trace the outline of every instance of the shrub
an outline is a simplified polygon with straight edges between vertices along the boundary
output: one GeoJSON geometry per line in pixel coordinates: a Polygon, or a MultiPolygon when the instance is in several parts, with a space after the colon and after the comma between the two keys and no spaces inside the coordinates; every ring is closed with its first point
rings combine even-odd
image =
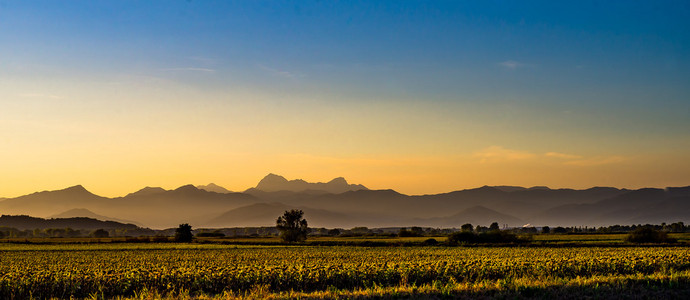
{"type": "Polygon", "coordinates": [[[529,238],[520,238],[515,234],[507,231],[495,230],[493,231],[489,231],[476,234],[472,232],[462,231],[456,232],[452,234],[448,237],[448,243],[452,245],[457,244],[487,243],[510,243],[525,242],[529,241],[529,238]]]}
{"type": "Polygon", "coordinates": [[[225,237],[225,234],[219,231],[207,231],[205,232],[201,232],[196,234],[197,237],[225,237]]]}
{"type": "Polygon", "coordinates": [[[469,243],[473,243],[477,242],[477,235],[471,232],[465,231],[459,231],[461,232],[456,232],[452,234],[448,237],[448,243],[450,244],[469,243]]]}
{"type": "Polygon", "coordinates": [[[668,238],[667,233],[663,231],[656,230],[652,228],[648,227],[639,227],[633,231],[626,237],[626,241],[634,243],[666,243],[675,242],[675,239],[668,238]]]}
{"type": "Polygon", "coordinates": [[[91,234],[96,238],[105,238],[109,237],[109,232],[103,229],[97,229],[91,234]]]}
{"type": "Polygon", "coordinates": [[[434,246],[432,245],[437,245],[438,243],[439,242],[435,239],[431,238],[427,239],[423,242],[423,245],[434,246]]]}
{"type": "Polygon", "coordinates": [[[420,233],[403,228],[399,230],[398,236],[401,237],[417,237],[422,236],[420,233]]]}
{"type": "Polygon", "coordinates": [[[519,240],[516,234],[511,233],[506,231],[494,230],[496,231],[490,231],[479,234],[478,237],[479,242],[484,243],[507,243],[518,242],[519,240]]]}

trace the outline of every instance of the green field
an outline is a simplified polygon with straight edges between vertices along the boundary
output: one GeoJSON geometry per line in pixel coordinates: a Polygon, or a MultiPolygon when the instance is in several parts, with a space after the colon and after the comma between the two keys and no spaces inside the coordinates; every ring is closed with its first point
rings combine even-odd
{"type": "MultiPolygon", "coordinates": [[[[408,246],[421,245],[429,239],[433,239],[442,244],[447,240],[447,236],[403,237],[377,236],[334,237],[324,236],[311,236],[304,245],[330,245],[353,246],[361,245],[365,246],[386,244],[394,246],[399,245],[408,246]]],[[[615,233],[613,234],[540,234],[528,235],[532,245],[542,246],[559,245],[585,245],[594,246],[599,245],[604,246],[609,245],[618,246],[628,244],[625,240],[627,233],[615,233]]],[[[0,243],[57,244],[72,243],[76,244],[85,243],[120,243],[140,240],[143,238],[127,238],[123,237],[99,238],[75,237],[77,238],[10,238],[0,239],[0,243]]],[[[213,243],[235,245],[283,245],[282,240],[278,237],[208,237],[196,238],[197,243],[213,243]]],[[[690,244],[690,233],[669,233],[669,237],[676,239],[681,244],[690,244]]],[[[155,241],[156,238],[143,237],[146,242],[155,241]]]]}
{"type": "Polygon", "coordinates": [[[472,247],[357,247],[335,246],[253,246],[210,244],[145,243],[141,244],[112,243],[108,244],[0,244],[0,299],[49,298],[105,298],[120,297],[143,298],[175,297],[190,298],[323,298],[384,297],[442,297],[451,296],[514,298],[529,297],[563,298],[610,297],[686,298],[690,296],[690,247],[472,247]]]}

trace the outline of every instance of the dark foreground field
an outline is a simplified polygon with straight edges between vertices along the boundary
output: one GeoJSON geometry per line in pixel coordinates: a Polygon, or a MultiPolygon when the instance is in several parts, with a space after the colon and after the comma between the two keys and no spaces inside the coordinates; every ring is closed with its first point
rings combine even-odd
{"type": "Polygon", "coordinates": [[[362,297],[385,298],[451,298],[460,297],[483,298],[649,298],[690,298],[690,248],[684,245],[635,247],[627,245],[612,247],[589,246],[585,247],[457,247],[435,246],[401,247],[246,245],[151,243],[49,244],[20,244],[0,243],[0,299],[52,298],[222,298],[357,298],[362,297]]]}

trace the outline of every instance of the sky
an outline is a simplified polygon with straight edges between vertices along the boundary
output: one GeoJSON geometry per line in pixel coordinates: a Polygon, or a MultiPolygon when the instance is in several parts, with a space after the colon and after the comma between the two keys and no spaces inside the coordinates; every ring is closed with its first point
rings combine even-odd
{"type": "Polygon", "coordinates": [[[121,196],[149,185],[171,189],[187,184],[205,184],[213,182],[234,191],[245,191],[269,172],[319,183],[340,176],[373,189],[390,189],[409,194],[430,194],[489,185],[508,185],[583,188],[602,185],[623,188],[690,186],[690,4],[686,1],[9,1],[0,0],[0,197],[11,197],[80,184],[99,196],[121,196]]]}

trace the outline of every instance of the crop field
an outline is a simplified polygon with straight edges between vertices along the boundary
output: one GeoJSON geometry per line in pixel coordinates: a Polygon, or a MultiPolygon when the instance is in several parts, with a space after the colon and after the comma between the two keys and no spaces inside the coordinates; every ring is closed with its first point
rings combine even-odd
{"type": "MultiPolygon", "coordinates": [[[[402,237],[380,236],[359,236],[347,237],[311,236],[304,244],[317,246],[324,245],[330,246],[335,245],[348,246],[367,245],[367,243],[398,245],[420,245],[429,239],[433,239],[440,243],[446,242],[447,236],[402,237]]],[[[625,240],[627,233],[614,233],[612,234],[541,234],[527,235],[534,245],[589,245],[593,246],[600,245],[622,245],[627,243],[625,240]]],[[[124,243],[137,241],[141,242],[140,238],[111,237],[107,238],[78,237],[74,238],[6,238],[0,239],[0,244],[13,243],[40,244],[48,244],[113,243],[124,243]]],[[[239,245],[283,245],[282,240],[278,237],[202,237],[196,238],[197,242],[239,245]]],[[[669,233],[669,237],[676,239],[680,244],[690,244],[690,233],[669,233]]],[[[153,242],[159,237],[144,237],[146,243],[153,242]]],[[[172,237],[167,240],[172,241],[172,237]]]]}
{"type": "Polygon", "coordinates": [[[687,298],[690,294],[690,247],[561,247],[547,248],[533,247],[473,248],[453,247],[390,247],[242,246],[211,244],[122,244],[0,245],[0,299],[48,298],[157,298],[162,297],[203,298],[351,298],[372,296],[383,297],[420,297],[427,298],[464,296],[471,297],[546,297],[569,298],[596,297],[674,297],[687,298]]]}

